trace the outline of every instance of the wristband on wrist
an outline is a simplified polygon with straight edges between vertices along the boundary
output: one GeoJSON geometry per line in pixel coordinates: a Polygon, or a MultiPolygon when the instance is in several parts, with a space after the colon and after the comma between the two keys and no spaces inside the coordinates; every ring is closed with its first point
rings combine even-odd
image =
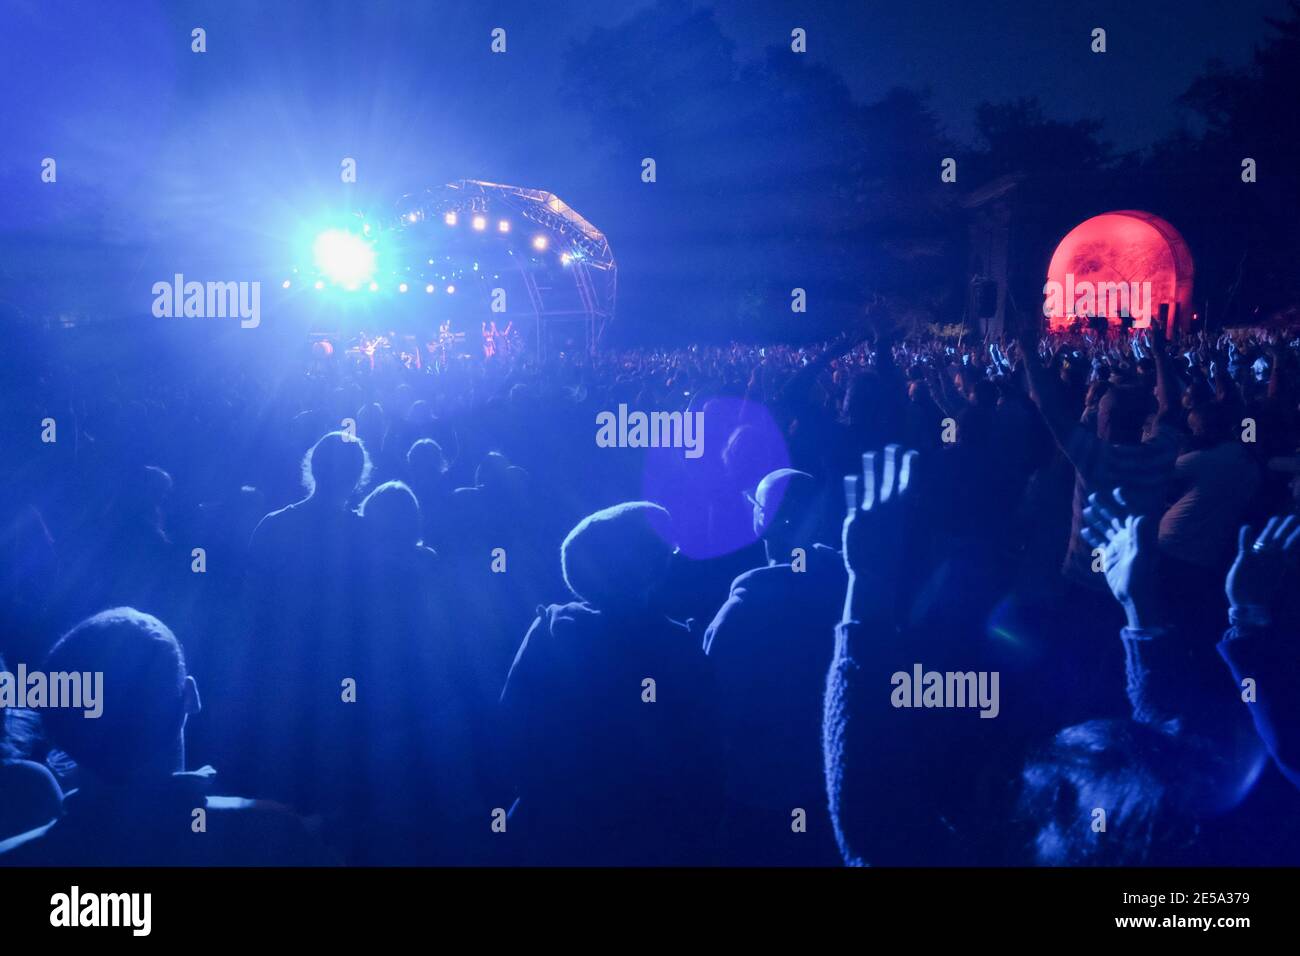
{"type": "Polygon", "coordinates": [[[1229,608],[1228,616],[1230,624],[1235,627],[1260,628],[1265,628],[1270,626],[1272,622],[1270,613],[1267,607],[1260,605],[1237,605],[1229,608]]]}
{"type": "Polygon", "coordinates": [[[1151,626],[1128,625],[1123,628],[1123,635],[1137,640],[1154,641],[1163,638],[1171,631],[1168,627],[1159,625],[1151,626]]]}

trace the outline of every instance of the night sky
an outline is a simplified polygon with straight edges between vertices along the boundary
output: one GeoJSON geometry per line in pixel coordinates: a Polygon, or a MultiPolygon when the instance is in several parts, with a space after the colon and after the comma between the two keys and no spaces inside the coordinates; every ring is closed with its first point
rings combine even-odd
{"type": "MultiPolygon", "coordinates": [[[[236,0],[205,2],[6,0],[0,13],[0,302],[21,302],[34,285],[51,283],[54,259],[85,274],[78,307],[96,299],[85,290],[110,290],[164,265],[158,251],[186,248],[197,258],[244,267],[278,256],[305,219],[332,205],[391,202],[404,192],[466,177],[552,189],[596,221],[619,247],[618,197],[590,188],[601,161],[576,92],[562,93],[563,52],[572,42],[653,6],[643,0],[522,2],[363,2],[295,3],[236,0]],[[337,165],[343,155],[357,158],[361,183],[354,193],[340,194],[337,165]],[[497,25],[508,30],[509,55],[491,57],[489,31],[497,25]],[[57,157],[60,181],[53,189],[39,182],[40,160],[57,157]],[[208,30],[208,53],[191,54],[189,32],[196,25],[208,30]]],[[[794,3],[775,0],[720,0],[710,5],[740,64],[760,57],[767,46],[787,47],[792,26],[808,29],[810,57],[840,74],[858,100],[869,103],[896,85],[928,89],[935,112],[951,136],[969,142],[977,104],[1035,95],[1054,119],[1097,118],[1116,147],[1139,150],[1183,121],[1174,100],[1211,57],[1242,66],[1267,30],[1263,17],[1285,13],[1285,0],[1189,3],[1167,0],[1072,3],[1007,0],[794,3]],[[1108,55],[1089,53],[1089,32],[1097,25],[1108,31],[1108,55]]]]}

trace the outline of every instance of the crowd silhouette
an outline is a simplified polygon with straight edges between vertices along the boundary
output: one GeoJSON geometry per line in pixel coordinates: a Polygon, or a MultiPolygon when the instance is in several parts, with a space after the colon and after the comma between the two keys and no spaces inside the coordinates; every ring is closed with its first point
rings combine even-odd
{"type": "Polygon", "coordinates": [[[210,357],[190,368],[116,368],[61,356],[36,363],[1,425],[12,459],[3,490],[2,671],[103,673],[103,717],[65,708],[0,708],[0,862],[15,865],[646,865],[1293,864],[1300,861],[1300,658],[1294,646],[1300,593],[1300,337],[1275,329],[1166,337],[1158,330],[1058,333],[989,342],[871,331],[822,343],[462,359],[429,369],[319,355],[268,370],[210,357]],[[596,415],[619,408],[704,414],[703,451],[597,447],[596,415]],[[898,688],[913,671],[978,676],[982,703],[898,688]]]}

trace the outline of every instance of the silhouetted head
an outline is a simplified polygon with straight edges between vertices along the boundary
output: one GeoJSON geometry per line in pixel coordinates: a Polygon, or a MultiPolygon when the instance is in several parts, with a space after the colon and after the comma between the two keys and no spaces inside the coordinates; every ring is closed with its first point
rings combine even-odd
{"type": "Polygon", "coordinates": [[[305,455],[302,461],[302,483],[310,497],[319,497],[329,502],[343,503],[355,492],[363,488],[368,481],[372,466],[364,442],[341,431],[332,431],[320,438],[305,455]]]}
{"type": "Polygon", "coordinates": [[[1029,760],[1022,774],[1021,812],[1033,831],[1030,853],[1040,865],[1105,865],[1122,866],[1191,863],[1200,829],[1196,806],[1211,802],[1222,786],[1214,772],[1217,761],[1210,746],[1196,738],[1176,736],[1132,720],[1095,720],[1061,730],[1046,749],[1029,760]]]}
{"type": "Polygon", "coordinates": [[[509,459],[501,453],[493,451],[486,454],[476,470],[475,477],[476,486],[487,489],[498,490],[502,488],[506,481],[506,473],[510,466],[509,459]]]}
{"type": "Polygon", "coordinates": [[[413,546],[419,544],[421,535],[420,507],[416,496],[406,484],[400,481],[389,481],[381,484],[368,494],[357,510],[363,521],[363,525],[375,540],[396,546],[413,546]]]}
{"type": "Polygon", "coordinates": [[[1188,427],[1198,444],[1203,447],[1222,443],[1232,437],[1232,416],[1224,406],[1216,402],[1210,402],[1193,408],[1188,412],[1187,421],[1188,427]]]}
{"type": "Polygon", "coordinates": [[[642,611],[648,608],[656,591],[667,576],[675,549],[671,544],[671,519],[666,509],[649,501],[625,502],[596,512],[582,520],[566,537],[561,547],[562,572],[566,585],[576,597],[598,609],[617,612],[642,611]]]}
{"type": "Polygon", "coordinates": [[[762,478],[750,500],[753,506],[753,529],[756,536],[764,540],[769,560],[789,560],[789,550],[795,547],[811,548],[820,512],[816,481],[809,473],[790,468],[782,468],[770,472],[762,478]]]}
{"type": "Polygon", "coordinates": [[[88,717],[84,709],[61,707],[42,710],[42,719],[49,739],[82,767],[107,780],[120,782],[151,775],[168,774],[183,768],[183,733],[187,717],[199,711],[198,691],[187,673],[181,648],[170,629],[157,618],[126,606],[98,613],[75,626],[53,646],[44,665],[47,673],[81,673],[84,688],[89,675],[102,674],[102,699],[98,703],[100,717],[88,717]]]}
{"type": "Polygon", "coordinates": [[[159,467],[150,465],[144,467],[139,490],[143,500],[151,507],[160,507],[170,495],[174,487],[173,479],[168,472],[159,467]]]}
{"type": "Polygon", "coordinates": [[[382,440],[387,429],[385,413],[383,407],[378,403],[373,402],[362,406],[356,413],[356,432],[367,441],[378,442],[382,440]]]}
{"type": "Polygon", "coordinates": [[[422,438],[411,444],[406,456],[407,464],[412,476],[422,481],[434,481],[446,473],[449,467],[441,447],[434,439],[422,438]]]}
{"type": "Polygon", "coordinates": [[[502,475],[502,492],[509,503],[517,507],[526,505],[531,495],[531,476],[527,470],[515,465],[510,465],[502,475]]]}
{"type": "Polygon", "coordinates": [[[174,482],[169,473],[160,467],[150,465],[139,469],[138,480],[123,489],[123,498],[126,509],[132,517],[146,521],[152,526],[161,529],[164,523],[164,507],[173,490],[174,482]]]}
{"type": "Polygon", "coordinates": [[[1102,440],[1118,444],[1138,444],[1141,440],[1143,428],[1150,411],[1151,396],[1145,389],[1128,386],[1116,386],[1108,389],[1101,398],[1098,407],[1097,435],[1102,440]]]}
{"type": "Polygon", "coordinates": [[[407,410],[406,419],[408,426],[417,427],[427,426],[436,420],[436,416],[431,405],[423,399],[416,399],[407,410]]]}

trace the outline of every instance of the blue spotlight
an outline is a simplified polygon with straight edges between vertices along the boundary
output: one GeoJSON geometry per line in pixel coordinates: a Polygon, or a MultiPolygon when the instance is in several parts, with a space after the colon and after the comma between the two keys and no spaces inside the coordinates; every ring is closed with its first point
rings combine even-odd
{"type": "Polygon", "coordinates": [[[332,281],[339,284],[354,285],[368,280],[375,269],[375,253],[372,247],[357,235],[341,229],[331,229],[318,235],[313,245],[313,254],[315,262],[320,271],[332,281]]]}

